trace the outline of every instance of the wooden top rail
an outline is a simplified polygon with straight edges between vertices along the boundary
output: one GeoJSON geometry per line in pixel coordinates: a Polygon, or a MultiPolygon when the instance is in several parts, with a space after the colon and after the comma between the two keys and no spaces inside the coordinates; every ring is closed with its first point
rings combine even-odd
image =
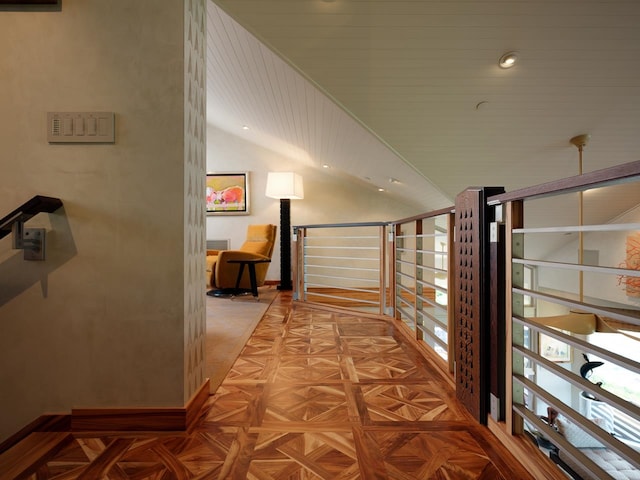
{"type": "Polygon", "coordinates": [[[334,228],[357,227],[371,227],[386,226],[390,224],[389,222],[364,222],[360,223],[346,223],[324,224],[302,225],[297,225],[292,228],[296,229],[303,228],[309,229],[318,228],[334,228]]]}
{"type": "Polygon", "coordinates": [[[424,213],[411,217],[405,218],[391,222],[391,224],[395,225],[409,223],[419,220],[436,217],[441,215],[453,213],[455,212],[455,206],[452,206],[437,210],[424,213]]]}
{"type": "Polygon", "coordinates": [[[62,201],[58,198],[36,195],[22,205],[0,220],[0,238],[3,238],[12,232],[12,226],[15,222],[20,221],[24,222],[41,212],[52,213],[62,206],[62,201]]]}
{"type": "Polygon", "coordinates": [[[560,194],[576,192],[582,190],[622,183],[635,180],[640,180],[640,161],[636,161],[575,176],[561,179],[489,197],[487,203],[490,205],[497,205],[512,201],[522,200],[527,198],[551,196],[560,194]]]}

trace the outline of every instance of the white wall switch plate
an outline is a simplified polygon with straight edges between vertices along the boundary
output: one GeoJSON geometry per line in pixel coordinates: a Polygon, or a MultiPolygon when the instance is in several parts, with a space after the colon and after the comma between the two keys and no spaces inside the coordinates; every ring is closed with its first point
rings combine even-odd
{"type": "Polygon", "coordinates": [[[112,112],[47,112],[47,141],[50,143],[115,143],[115,114],[112,112]]]}

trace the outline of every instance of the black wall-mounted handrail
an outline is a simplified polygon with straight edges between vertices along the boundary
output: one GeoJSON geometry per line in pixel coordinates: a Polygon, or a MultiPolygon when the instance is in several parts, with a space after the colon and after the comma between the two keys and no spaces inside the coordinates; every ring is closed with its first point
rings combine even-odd
{"type": "Polygon", "coordinates": [[[0,220],[0,239],[12,233],[12,227],[15,222],[25,222],[40,212],[51,213],[55,211],[63,205],[62,201],[58,198],[36,195],[9,214],[0,220]]]}

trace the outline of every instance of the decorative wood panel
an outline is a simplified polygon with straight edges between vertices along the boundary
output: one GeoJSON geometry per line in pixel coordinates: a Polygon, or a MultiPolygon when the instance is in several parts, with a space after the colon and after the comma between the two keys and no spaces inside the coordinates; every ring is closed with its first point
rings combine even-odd
{"type": "Polygon", "coordinates": [[[488,352],[489,310],[488,227],[489,218],[485,200],[488,195],[500,193],[503,189],[493,188],[470,188],[456,197],[455,213],[456,218],[454,254],[455,258],[455,286],[454,293],[456,381],[456,395],[479,423],[486,424],[489,379],[488,374],[489,357],[488,352]]]}

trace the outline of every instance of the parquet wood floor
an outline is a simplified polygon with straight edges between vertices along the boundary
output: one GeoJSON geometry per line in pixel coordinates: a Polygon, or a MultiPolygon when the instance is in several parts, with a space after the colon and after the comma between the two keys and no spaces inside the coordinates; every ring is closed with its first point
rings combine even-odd
{"type": "Polygon", "coordinates": [[[526,480],[532,478],[486,429],[477,425],[456,400],[448,384],[390,322],[291,302],[291,296],[283,291],[271,305],[218,390],[208,400],[191,432],[93,434],[68,432],[35,433],[16,447],[24,449],[24,464],[15,468],[16,478],[65,480],[70,479],[164,480],[172,479],[339,480],[475,479],[526,480]]]}

